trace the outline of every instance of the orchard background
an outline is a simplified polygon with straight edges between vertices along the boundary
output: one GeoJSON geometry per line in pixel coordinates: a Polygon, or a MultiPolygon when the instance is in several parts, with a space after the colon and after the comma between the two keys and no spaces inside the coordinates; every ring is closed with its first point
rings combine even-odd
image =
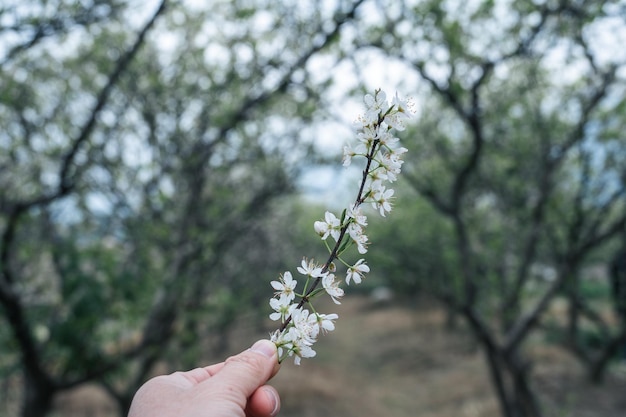
{"type": "Polygon", "coordinates": [[[283,386],[284,414],[308,415],[305,392],[291,392],[289,378],[318,384],[310,391],[328,400],[325,415],[350,415],[364,396],[384,415],[430,415],[428,406],[405,402],[406,398],[432,400],[433,386],[443,395],[440,402],[505,416],[606,415],[620,408],[626,326],[622,276],[626,248],[625,27],[626,4],[622,1],[444,1],[436,0],[285,1],[13,1],[0,5],[0,395],[1,415],[31,417],[55,415],[87,388],[103,395],[113,415],[125,415],[135,390],[151,375],[226,357],[267,334],[269,282],[304,256],[324,257],[311,226],[330,208],[341,207],[359,172],[341,169],[341,148],[354,134],[350,126],[361,110],[363,94],[378,88],[413,98],[418,113],[399,137],[408,150],[391,217],[371,227],[370,275],[337,312],[344,322],[319,344],[319,356],[298,368],[286,363],[275,383],[283,386]],[[363,375],[376,386],[402,384],[397,397],[376,397],[374,388],[358,389],[363,375]],[[384,288],[395,297],[384,309],[376,309],[368,297],[384,288]],[[447,376],[465,369],[482,379],[439,385],[447,376]],[[447,387],[481,386],[459,395],[447,387]],[[437,340],[449,348],[430,351],[437,340]]]}

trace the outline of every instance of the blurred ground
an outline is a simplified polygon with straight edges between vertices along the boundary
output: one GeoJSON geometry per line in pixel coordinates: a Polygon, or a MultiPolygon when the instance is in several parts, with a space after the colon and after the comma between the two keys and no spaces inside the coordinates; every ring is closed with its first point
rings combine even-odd
{"type": "MultiPolygon", "coordinates": [[[[482,355],[468,336],[459,331],[451,332],[444,329],[445,315],[441,309],[426,302],[415,308],[375,305],[365,297],[347,296],[341,306],[326,305],[319,311],[339,313],[336,331],[320,339],[316,347],[318,357],[303,361],[299,368],[290,361],[284,363],[280,372],[271,383],[279,389],[283,403],[280,417],[370,417],[379,416],[402,417],[408,416],[431,417],[500,417],[482,355]]],[[[581,367],[560,349],[539,343],[531,348],[535,363],[536,386],[541,394],[547,417],[597,417],[623,417],[626,413],[626,367],[617,368],[602,386],[594,386],[584,381],[581,367]]],[[[93,387],[87,387],[58,399],[58,417],[116,417],[113,407],[102,392],[93,387]]],[[[244,325],[235,333],[232,345],[233,353],[246,348],[258,337],[265,337],[267,333],[251,334],[252,325],[244,325]]]]}

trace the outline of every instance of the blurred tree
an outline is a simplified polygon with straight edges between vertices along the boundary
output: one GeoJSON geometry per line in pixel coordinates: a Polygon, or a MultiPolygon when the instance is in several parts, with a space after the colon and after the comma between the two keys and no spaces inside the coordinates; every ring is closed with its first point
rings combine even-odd
{"type": "Polygon", "coordinates": [[[369,227],[369,233],[373,242],[385,249],[368,251],[369,263],[375,265],[371,279],[383,279],[378,285],[389,285],[395,292],[413,300],[421,295],[444,292],[457,272],[455,264],[454,242],[450,223],[423,199],[415,200],[411,190],[404,181],[397,186],[398,200],[394,203],[393,215],[383,221],[373,222],[369,227]],[[398,260],[402,260],[400,267],[398,260]]]}
{"type": "Polygon", "coordinates": [[[160,359],[168,358],[173,366],[189,364],[199,352],[200,336],[213,331],[218,339],[244,310],[266,307],[257,303],[258,285],[266,292],[268,280],[258,279],[266,267],[278,264],[281,252],[262,245],[277,233],[271,220],[278,198],[292,191],[298,161],[310,152],[309,138],[301,128],[303,121],[310,120],[330,77],[317,73],[308,63],[336,40],[343,25],[352,19],[361,1],[343,1],[321,9],[310,3],[279,4],[263,1],[217,1],[207,5],[163,0],[152,12],[140,2],[52,2],[6,2],[0,10],[1,57],[0,132],[0,340],[2,355],[0,375],[23,383],[21,416],[46,416],[56,393],[89,381],[102,383],[120,405],[120,415],[125,415],[132,396],[160,359]]]}
{"type": "MultiPolygon", "coordinates": [[[[623,5],[596,1],[497,2],[430,1],[378,2],[377,15],[355,37],[362,47],[374,47],[390,61],[402,64],[406,84],[413,78],[420,78],[425,100],[417,127],[406,133],[413,160],[407,162],[407,177],[412,187],[448,222],[454,249],[453,263],[445,250],[434,254],[439,241],[450,240],[430,232],[434,221],[423,227],[415,220],[415,234],[422,231],[436,242],[425,243],[406,232],[394,245],[390,256],[419,277],[420,287],[431,281],[428,288],[464,317],[484,350],[503,416],[543,416],[540,402],[531,384],[531,359],[526,353],[524,345],[558,294],[565,294],[580,306],[584,299],[576,284],[577,275],[590,256],[607,249],[607,244],[618,236],[626,225],[626,138],[620,126],[624,123],[626,57],[606,40],[613,35],[602,31],[620,21],[623,5]]],[[[604,354],[625,337],[623,327],[610,337],[604,354]]],[[[436,230],[447,233],[444,222],[436,230]]]]}

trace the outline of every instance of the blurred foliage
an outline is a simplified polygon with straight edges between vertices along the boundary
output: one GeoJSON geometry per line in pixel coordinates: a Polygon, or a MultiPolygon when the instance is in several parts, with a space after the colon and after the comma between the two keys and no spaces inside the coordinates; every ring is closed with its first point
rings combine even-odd
{"type": "Polygon", "coordinates": [[[427,293],[433,294],[455,283],[454,277],[459,275],[455,270],[453,246],[450,223],[443,218],[424,200],[412,198],[411,191],[404,183],[396,190],[399,196],[395,202],[392,214],[386,219],[372,219],[369,229],[369,234],[372,241],[372,247],[368,255],[369,262],[372,267],[372,274],[364,283],[374,280],[380,285],[388,285],[401,297],[413,297],[427,293]]]}

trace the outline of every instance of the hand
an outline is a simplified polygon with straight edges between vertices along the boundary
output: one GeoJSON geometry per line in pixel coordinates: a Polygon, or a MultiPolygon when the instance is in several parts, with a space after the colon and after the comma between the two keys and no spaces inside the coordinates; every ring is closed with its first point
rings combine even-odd
{"type": "Polygon", "coordinates": [[[278,372],[279,366],[275,344],[267,340],[260,340],[249,349],[220,363],[202,368],[155,377],[144,384],[136,393],[130,408],[129,417],[274,417],[280,409],[280,401],[277,391],[265,383],[278,372]]]}

